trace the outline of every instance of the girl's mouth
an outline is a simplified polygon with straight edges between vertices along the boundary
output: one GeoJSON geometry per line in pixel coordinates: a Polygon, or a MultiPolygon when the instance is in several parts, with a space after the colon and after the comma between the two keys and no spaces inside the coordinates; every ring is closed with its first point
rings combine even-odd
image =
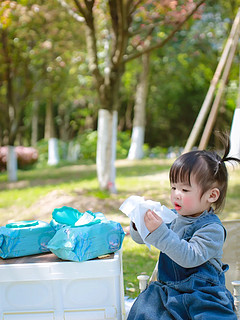
{"type": "Polygon", "coordinates": [[[176,212],[177,211],[181,209],[181,206],[179,204],[175,203],[174,205],[175,207],[176,212]]]}

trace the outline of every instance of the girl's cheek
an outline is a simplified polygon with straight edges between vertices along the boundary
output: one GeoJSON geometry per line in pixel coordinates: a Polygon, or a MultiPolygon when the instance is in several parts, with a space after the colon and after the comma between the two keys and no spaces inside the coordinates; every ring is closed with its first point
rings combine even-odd
{"type": "Polygon", "coordinates": [[[187,197],[184,197],[183,202],[184,207],[186,207],[191,208],[194,202],[191,198],[187,197]]]}

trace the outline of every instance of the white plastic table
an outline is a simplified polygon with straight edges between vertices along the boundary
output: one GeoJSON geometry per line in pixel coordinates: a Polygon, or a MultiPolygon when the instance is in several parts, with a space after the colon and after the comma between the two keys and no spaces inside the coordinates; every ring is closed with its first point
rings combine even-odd
{"type": "Polygon", "coordinates": [[[0,259],[0,319],[7,320],[96,320],[100,319],[119,320],[125,319],[123,279],[122,260],[122,255],[121,250],[104,258],[91,260],[83,262],[77,262],[63,261],[51,253],[6,260],[0,259]]]}

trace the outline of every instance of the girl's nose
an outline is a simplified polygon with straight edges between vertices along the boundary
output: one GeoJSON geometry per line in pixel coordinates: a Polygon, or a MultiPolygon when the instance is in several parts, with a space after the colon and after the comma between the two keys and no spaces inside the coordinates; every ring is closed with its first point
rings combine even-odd
{"type": "Polygon", "coordinates": [[[181,195],[180,191],[178,190],[176,190],[175,195],[177,199],[180,199],[181,195]]]}

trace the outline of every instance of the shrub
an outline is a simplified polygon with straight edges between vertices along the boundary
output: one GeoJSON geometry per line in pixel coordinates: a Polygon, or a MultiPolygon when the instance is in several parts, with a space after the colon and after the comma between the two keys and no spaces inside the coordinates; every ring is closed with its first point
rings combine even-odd
{"type": "MultiPolygon", "coordinates": [[[[16,146],[15,149],[16,154],[19,168],[25,168],[29,166],[30,166],[38,161],[38,151],[34,148],[32,147],[16,146]]],[[[1,171],[6,170],[7,164],[8,151],[8,147],[7,146],[3,146],[1,147],[0,148],[0,169],[1,171]]]]}
{"type": "MultiPolygon", "coordinates": [[[[74,161],[80,160],[89,160],[94,162],[96,161],[97,141],[98,136],[97,131],[89,130],[80,134],[72,140],[69,144],[68,149],[71,143],[71,148],[77,148],[77,153],[75,157],[74,156],[74,161]]],[[[131,131],[126,131],[117,133],[116,156],[117,159],[125,159],[127,158],[131,142],[131,131]]],[[[150,148],[148,144],[144,144],[143,147],[144,157],[160,158],[164,158],[166,155],[168,150],[160,147],[150,148]]],[[[48,157],[48,141],[44,139],[38,142],[37,147],[39,155],[39,164],[47,163],[48,157]]],[[[67,151],[67,144],[62,141],[59,141],[59,154],[61,161],[67,160],[66,154],[70,151],[67,151]]]]}
{"type": "Polygon", "coordinates": [[[123,159],[127,158],[130,146],[131,141],[130,132],[128,131],[124,131],[126,132],[118,132],[117,139],[117,145],[116,149],[117,153],[117,159],[123,159]]]}
{"type": "Polygon", "coordinates": [[[97,131],[92,131],[90,130],[78,136],[77,141],[79,142],[80,146],[80,157],[84,159],[90,159],[95,161],[96,157],[97,143],[97,131]]]}

